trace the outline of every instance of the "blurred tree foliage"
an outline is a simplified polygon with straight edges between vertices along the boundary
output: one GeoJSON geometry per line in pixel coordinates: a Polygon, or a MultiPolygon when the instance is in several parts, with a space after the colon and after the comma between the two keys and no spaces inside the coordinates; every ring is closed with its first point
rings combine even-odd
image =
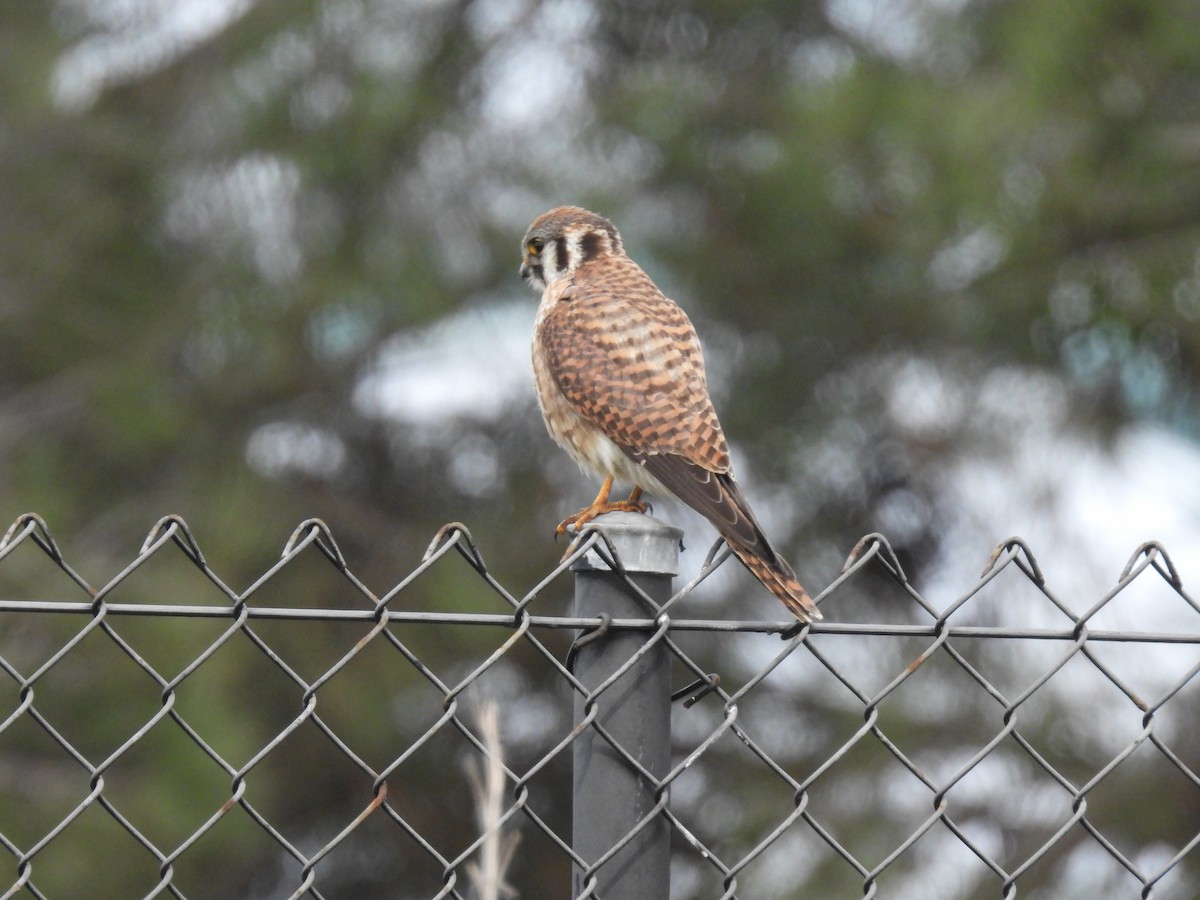
{"type": "MultiPolygon", "coordinates": [[[[710,353],[718,406],[757,496],[774,496],[779,543],[820,586],[861,532],[887,530],[912,576],[934,561],[955,518],[945,473],[960,460],[1010,454],[1014,430],[1033,422],[1105,440],[1133,422],[1153,420],[1192,438],[1200,434],[1200,9],[1186,0],[1019,0],[889,4],[867,0],[660,3],[571,0],[332,0],[302,3],[61,0],[5,4],[0,16],[0,490],[9,519],[30,508],[43,514],[78,567],[111,574],[162,513],[183,514],[224,579],[239,590],[265,569],[295,522],[320,515],[368,585],[390,585],[411,568],[442,521],[467,521],[505,584],[533,585],[554,558],[548,528],[590,490],[546,438],[528,390],[417,422],[364,401],[364,384],[439,334],[435,326],[535,306],[515,277],[518,238],[533,215],[563,201],[589,205],[618,222],[635,257],[692,312],[710,353]]],[[[485,327],[458,345],[464,368],[496,352],[485,327]]],[[[429,602],[460,609],[464,582],[438,575],[429,602]]],[[[442,357],[419,390],[453,388],[457,369],[442,357]]],[[[146,597],[174,582],[147,575],[146,597]]]]}

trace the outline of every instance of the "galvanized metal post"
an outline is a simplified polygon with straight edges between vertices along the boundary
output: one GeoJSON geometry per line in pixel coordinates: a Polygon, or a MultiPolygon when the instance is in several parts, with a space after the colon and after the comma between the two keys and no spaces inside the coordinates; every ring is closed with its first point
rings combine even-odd
{"type": "MultiPolygon", "coordinates": [[[[586,862],[593,863],[622,841],[655,806],[654,790],[594,727],[587,727],[573,743],[573,848],[586,862]]],[[[628,754],[656,778],[667,774],[670,764],[670,685],[668,652],[662,646],[652,647],[597,698],[596,720],[628,754]]],[[[682,531],[650,517],[628,513],[611,513],[594,520],[607,536],[630,579],[659,604],[670,598],[672,576],[676,574],[682,531]]],[[[670,835],[666,819],[655,818],[597,871],[596,894],[604,900],[665,900],[669,897],[670,835]]],[[[575,573],[575,614],[582,617],[651,618],[652,611],[596,553],[590,552],[571,567],[575,573]]],[[[573,672],[590,691],[602,683],[643,648],[650,635],[643,631],[612,631],[577,648],[573,672]]],[[[586,889],[582,870],[573,872],[573,897],[577,897],[586,889]]],[[[584,697],[575,696],[575,722],[583,721],[587,713],[584,697]]]]}

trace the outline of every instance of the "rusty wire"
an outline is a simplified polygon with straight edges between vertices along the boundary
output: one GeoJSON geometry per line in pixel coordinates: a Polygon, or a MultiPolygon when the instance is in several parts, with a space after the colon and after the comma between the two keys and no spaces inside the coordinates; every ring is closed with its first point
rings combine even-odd
{"type": "MultiPolygon", "coordinates": [[[[1152,541],[1136,549],[1112,589],[1079,613],[1051,590],[1032,551],[1017,537],[997,546],[978,582],[942,611],[917,592],[882,534],[860,540],[840,577],[817,597],[828,617],[781,643],[773,640],[790,622],[683,618],[687,598],[729,554],[716,544],[696,577],[660,606],[626,580],[648,611],[643,619],[580,618],[560,613],[571,559],[590,552],[621,568],[602,531],[593,532],[531,590],[513,592],[496,578],[466,527],[454,522],[439,530],[419,564],[384,593],[375,593],[354,574],[327,525],[313,518],[297,527],[276,563],[243,590],[232,589],[213,571],[184,520],[170,515],[154,525],[134,560],[101,585],[91,583],[68,564],[45,522],[31,513],[16,520],[0,542],[0,574],[18,558],[40,557],[63,576],[38,596],[0,598],[0,743],[0,802],[28,802],[44,787],[33,777],[22,794],[17,769],[48,773],[58,786],[33,825],[0,807],[0,897],[62,897],[61,863],[95,827],[126,848],[124,866],[144,869],[138,885],[115,883],[126,874],[91,873],[92,883],[116,886],[95,896],[204,897],[208,847],[232,819],[263,843],[241,865],[263,870],[264,896],[310,897],[367,896],[346,873],[344,858],[362,858],[365,845],[389,858],[378,875],[402,880],[378,889],[380,897],[472,897],[465,871],[486,841],[512,829],[537,838],[539,857],[583,873],[584,896],[597,896],[593,874],[607,859],[584,861],[572,849],[558,782],[572,743],[585,727],[602,730],[594,714],[617,675],[590,692],[574,677],[561,635],[635,630],[670,653],[677,673],[680,729],[669,774],[656,779],[619,743],[612,748],[653,789],[657,804],[633,831],[665,817],[674,835],[673,897],[751,898],[823,890],[822,896],[911,896],[936,848],[956,847],[973,876],[920,895],[1014,897],[1028,885],[1048,896],[1193,896],[1187,880],[1200,877],[1200,791],[1194,720],[1200,676],[1200,612],[1165,549],[1152,541]],[[517,656],[559,706],[525,749],[501,760],[511,798],[502,816],[481,831],[467,811],[438,799],[466,780],[461,766],[431,762],[451,736],[467,757],[491,757],[473,722],[470,695],[499,680],[517,656]],[[182,703],[199,680],[233,653],[247,654],[285,685],[295,704],[260,743],[233,752],[198,705],[182,703]],[[977,695],[974,747],[947,763],[933,748],[950,737],[930,729],[923,747],[891,716],[922,671],[937,663],[977,695]],[[307,734],[344,763],[338,784],[357,779],[362,795],[336,801],[301,828],[258,783],[280,778],[271,767],[307,734]],[[157,828],[145,797],[124,789],[130,770],[165,730],[196,752],[191,763],[228,787],[196,808],[173,796],[159,799],[177,813],[177,827],[157,828]],[[370,662],[395,672],[398,696],[424,696],[439,707],[405,734],[406,708],[375,724],[398,735],[385,758],[364,749],[358,722],[319,702],[370,662]],[[110,688],[103,670],[72,686],[92,706],[121,708],[126,683],[152,684],[158,706],[103,748],[57,702],[65,672],[98,646],[120,654],[134,669],[110,688]],[[1102,726],[1108,745],[1072,756],[1063,727],[1048,748],[1042,699],[1080,668],[1115,696],[1104,715],[1132,711],[1139,725],[1122,739],[1116,721],[1102,726]],[[843,818],[826,796],[853,759],[869,750],[926,808],[901,828],[887,815],[843,818]],[[1173,838],[1153,820],[1138,827],[1144,843],[1133,847],[1091,805],[1128,772],[1156,771],[1181,796],[1173,838]],[[795,681],[800,668],[860,718],[818,749],[792,751],[787,738],[772,734],[770,704],[793,704],[775,723],[819,722],[823,706],[795,681]],[[1093,628],[1115,599],[1152,581],[1176,602],[1183,628],[1093,628]],[[314,553],[336,575],[352,603],[262,604],[258,598],[314,553]],[[1003,581],[1003,591],[1029,590],[1061,625],[950,621],[1003,581]],[[215,623],[199,652],[155,665],[127,630],[183,621],[215,623]],[[152,561],[166,558],[199,574],[206,602],[184,602],[177,596],[118,599],[152,561]],[[315,676],[272,629],[283,622],[353,632],[315,676]],[[1141,655],[1139,666],[1174,647],[1186,662],[1146,697],[1102,648],[1119,645],[1141,655]],[[917,650],[879,683],[845,662],[845,641],[870,638],[917,650]],[[860,591],[877,592],[880,572],[906,613],[896,621],[838,621],[839,601],[860,591]],[[997,682],[986,652],[1014,645],[1049,648],[1049,658],[1016,689],[997,682]],[[1005,785],[979,800],[981,773],[991,764],[1028,783],[1007,786],[1059,809],[1000,814],[1005,785]],[[712,821],[701,796],[718,773],[749,796],[729,825],[712,821]],[[464,560],[471,594],[428,609],[428,584],[452,565],[461,583],[464,560]],[[1105,867],[1108,888],[1069,882],[1080,859],[1105,867]],[[1164,714],[1191,709],[1190,742],[1164,714]],[[781,873],[780,861],[794,851],[813,865],[781,873]],[[462,825],[450,840],[429,807],[462,825]],[[575,694],[585,698],[583,721],[569,721],[575,694]],[[864,842],[847,823],[873,829],[864,842]],[[444,772],[445,783],[425,780],[429,771],[444,772]],[[741,663],[728,662],[736,639],[741,663]]],[[[522,897],[563,897],[566,884],[518,861],[513,881],[522,897]]],[[[518,689],[503,715],[517,723],[524,693],[518,689]]],[[[383,699],[373,709],[387,708],[388,684],[370,683],[383,699]]],[[[284,790],[320,793],[307,779],[284,790]]],[[[845,794],[849,805],[862,804],[869,794],[845,794]]]]}

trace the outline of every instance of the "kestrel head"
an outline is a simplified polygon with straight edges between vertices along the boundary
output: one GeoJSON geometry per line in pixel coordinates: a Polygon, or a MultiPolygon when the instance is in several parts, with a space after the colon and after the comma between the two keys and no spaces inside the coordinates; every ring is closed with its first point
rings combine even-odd
{"type": "Polygon", "coordinates": [[[607,256],[624,256],[624,247],[616,227],[608,220],[587,210],[577,207],[563,206],[546,212],[532,222],[523,239],[523,261],[520,268],[520,276],[538,291],[544,291],[547,287],[591,260],[607,256]]]}

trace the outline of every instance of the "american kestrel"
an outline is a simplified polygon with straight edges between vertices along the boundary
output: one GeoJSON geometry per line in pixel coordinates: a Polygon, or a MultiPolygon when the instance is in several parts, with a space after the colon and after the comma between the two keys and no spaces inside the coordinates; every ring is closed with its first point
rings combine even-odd
{"type": "Polygon", "coordinates": [[[803,623],[823,617],[786,561],[773,550],[735,480],[726,441],[708,393],[704,365],[697,335],[685,312],[665,295],[626,253],[619,232],[609,220],[579,207],[558,207],[534,219],[524,238],[521,277],[542,294],[536,317],[532,355],[539,404],[549,432],[582,469],[604,479],[594,503],[559,524],[559,534],[572,524],[577,529],[598,515],[615,510],[646,510],[640,499],[643,490],[672,495],[705,516],[744,565],[803,623]],[[634,484],[629,500],[612,502],[608,498],[615,478],[634,484]]]}

